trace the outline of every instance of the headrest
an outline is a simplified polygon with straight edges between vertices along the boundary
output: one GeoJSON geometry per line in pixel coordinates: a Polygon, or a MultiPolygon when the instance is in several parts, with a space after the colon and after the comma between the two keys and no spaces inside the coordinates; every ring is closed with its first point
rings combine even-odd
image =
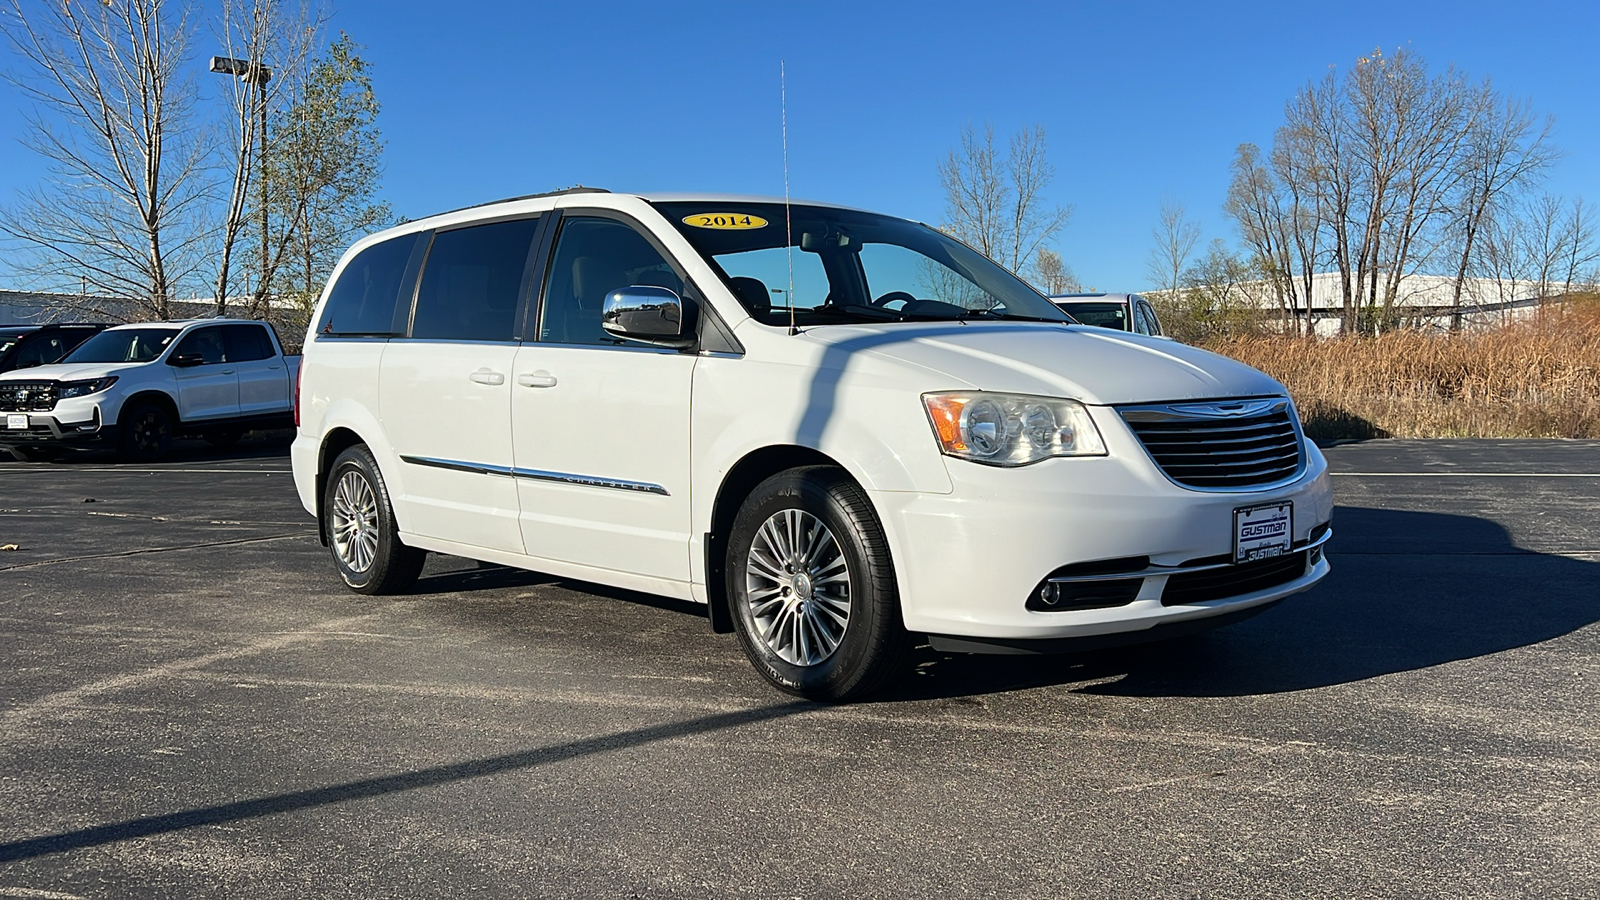
{"type": "Polygon", "coordinates": [[[772,307],[771,293],[765,284],[757,278],[743,276],[730,277],[728,283],[737,299],[752,312],[763,312],[768,310],[772,307]]]}
{"type": "Polygon", "coordinates": [[[573,297],[580,309],[599,309],[606,293],[617,288],[626,286],[624,272],[605,257],[580,256],[574,259],[572,265],[572,285],[573,297]]]}

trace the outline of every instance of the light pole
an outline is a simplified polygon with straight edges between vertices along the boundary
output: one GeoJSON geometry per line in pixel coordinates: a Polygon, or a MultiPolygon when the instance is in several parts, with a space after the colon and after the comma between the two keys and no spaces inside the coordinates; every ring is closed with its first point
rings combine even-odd
{"type": "MultiPolygon", "coordinates": [[[[210,63],[210,72],[236,76],[253,90],[258,115],[259,141],[260,216],[261,236],[260,255],[261,271],[256,292],[257,297],[264,300],[266,293],[266,281],[269,275],[269,257],[268,253],[269,225],[267,204],[268,198],[266,179],[267,117],[266,87],[272,76],[272,70],[263,64],[234,58],[212,57],[210,63]]],[[[226,297],[218,297],[219,306],[226,303],[226,297]]]]}

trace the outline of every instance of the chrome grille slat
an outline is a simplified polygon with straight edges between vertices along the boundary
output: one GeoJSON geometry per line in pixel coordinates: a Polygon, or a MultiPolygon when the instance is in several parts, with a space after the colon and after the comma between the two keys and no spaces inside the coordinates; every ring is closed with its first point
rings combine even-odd
{"type": "Polygon", "coordinates": [[[1183,433],[1166,432],[1162,433],[1145,432],[1149,443],[1181,443],[1201,438],[1209,442],[1226,443],[1234,443],[1276,439],[1293,435],[1293,429],[1285,426],[1268,431],[1252,429],[1255,433],[1248,433],[1243,430],[1220,431],[1216,430],[1199,430],[1183,433]]]}
{"type": "Polygon", "coordinates": [[[1256,398],[1121,408],[1120,414],[1161,470],[1177,484],[1203,490],[1258,489],[1291,479],[1302,470],[1304,459],[1300,433],[1286,398],[1256,398]]]}
{"type": "Polygon", "coordinates": [[[1265,448],[1257,448],[1226,450],[1208,450],[1204,451],[1166,454],[1172,459],[1185,458],[1197,458],[1208,462],[1219,461],[1219,458],[1236,457],[1248,456],[1260,458],[1262,453],[1276,449],[1283,449],[1279,456],[1297,456],[1297,452],[1277,445],[1272,445],[1265,448]]]}

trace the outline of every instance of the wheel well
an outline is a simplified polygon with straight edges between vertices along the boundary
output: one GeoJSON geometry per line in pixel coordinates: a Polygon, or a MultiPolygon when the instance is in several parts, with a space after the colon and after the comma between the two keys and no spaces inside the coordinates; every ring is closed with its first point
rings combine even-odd
{"type": "Polygon", "coordinates": [[[128,412],[142,404],[153,404],[163,407],[171,417],[174,427],[181,425],[181,418],[176,405],[172,398],[165,393],[158,391],[145,391],[132,395],[124,400],[120,408],[118,420],[119,425],[125,423],[128,412]]]}
{"type": "Polygon", "coordinates": [[[733,630],[732,612],[727,595],[724,563],[728,538],[735,518],[745,498],[764,480],[783,471],[804,466],[826,465],[845,470],[835,460],[816,450],[794,445],[779,445],[762,448],[748,454],[732,467],[718,489],[712,513],[711,528],[704,541],[706,584],[710,620],[714,633],[728,633],[733,630]]]}
{"type": "Polygon", "coordinates": [[[316,511],[319,523],[319,537],[325,547],[327,543],[326,533],[320,526],[322,514],[322,506],[330,466],[332,462],[341,453],[350,447],[366,443],[354,430],[340,427],[334,429],[324,436],[319,452],[317,468],[315,497],[316,511]]]}

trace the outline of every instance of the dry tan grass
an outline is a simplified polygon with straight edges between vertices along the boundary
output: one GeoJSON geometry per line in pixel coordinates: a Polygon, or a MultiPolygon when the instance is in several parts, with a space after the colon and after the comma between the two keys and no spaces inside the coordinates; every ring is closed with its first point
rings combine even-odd
{"type": "Polygon", "coordinates": [[[1322,439],[1373,437],[1529,437],[1600,438],[1600,302],[1591,300],[1540,311],[1536,317],[1493,331],[1448,335],[1403,331],[1378,336],[1313,340],[1289,336],[1249,336],[1214,341],[1206,347],[1264,370],[1288,386],[1311,436],[1322,439]]]}

